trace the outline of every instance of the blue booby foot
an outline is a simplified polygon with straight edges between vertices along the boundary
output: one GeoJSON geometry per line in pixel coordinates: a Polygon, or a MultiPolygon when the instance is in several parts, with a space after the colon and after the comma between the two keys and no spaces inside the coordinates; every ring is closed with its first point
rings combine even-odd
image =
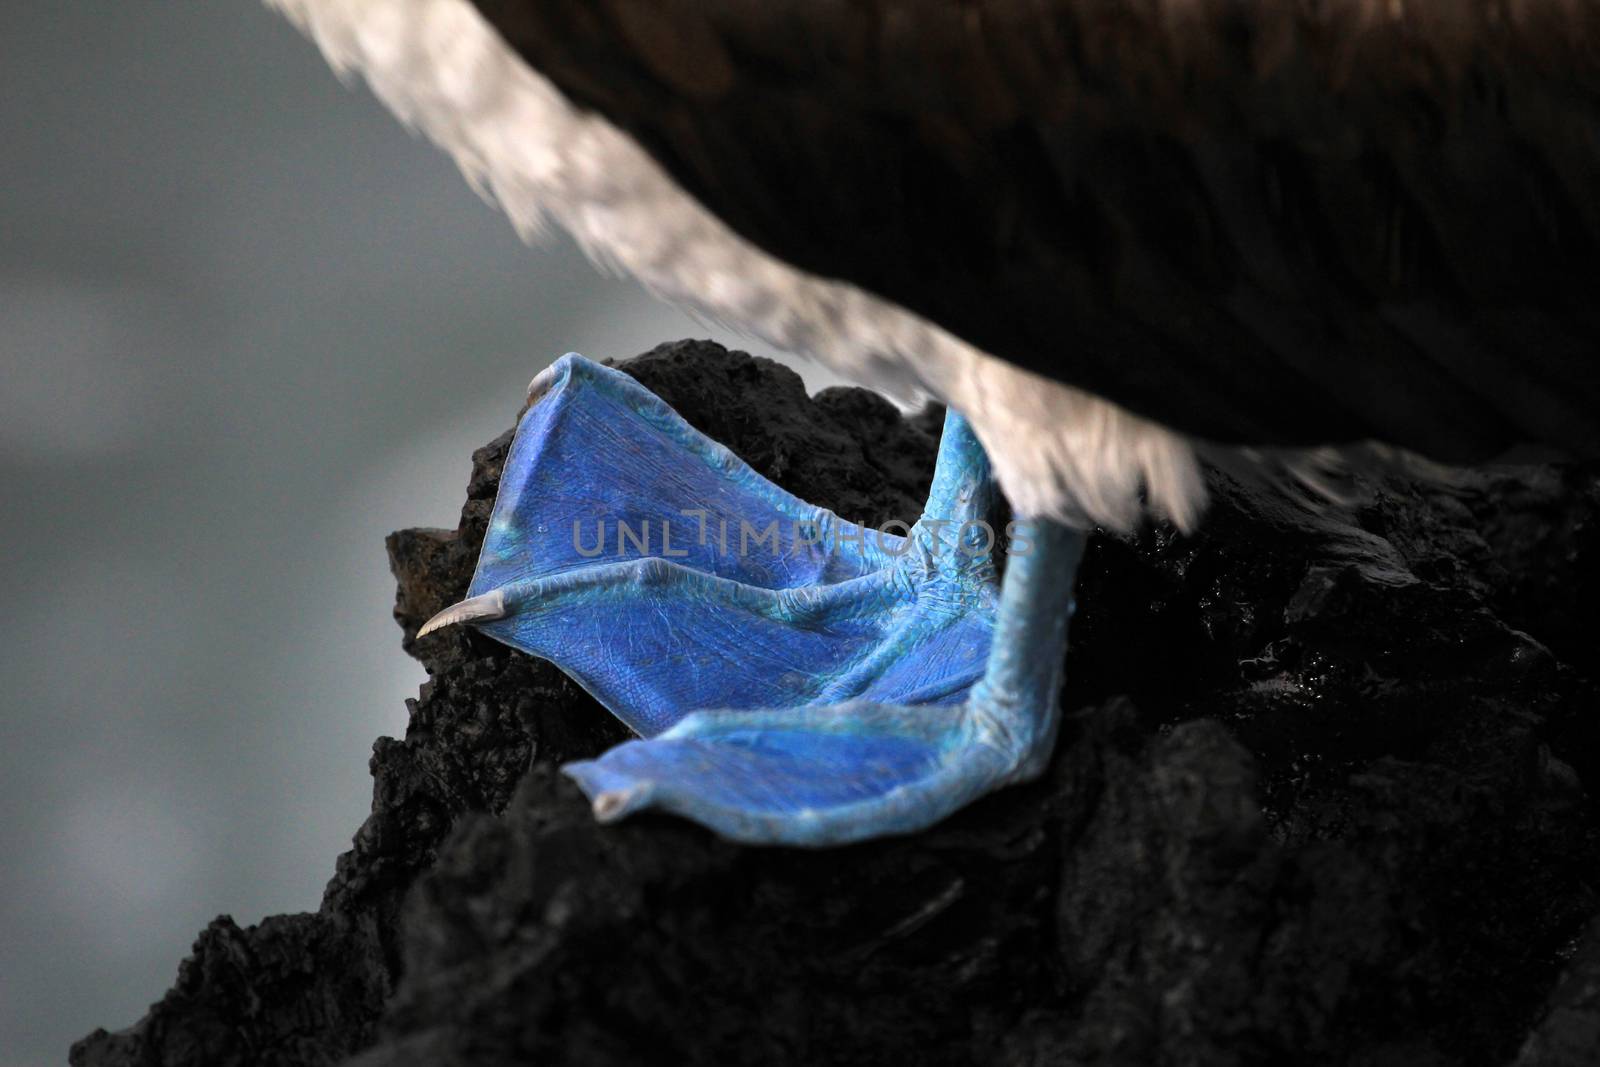
{"type": "Polygon", "coordinates": [[[1053,746],[1071,588],[1083,544],[1082,532],[1042,520],[1013,523],[1004,587],[997,581],[989,517],[996,494],[986,455],[961,416],[948,416],[929,500],[921,520],[901,533],[864,529],[794,497],[765,479],[624,374],[568,354],[537,378],[510,454],[468,599],[435,616],[421,632],[465,622],[514,647],[553,661],[643,738],[564,769],[593,800],[597,817],[609,821],[648,807],[675,812],[740,841],[825,846],[924,828],[990,790],[1040,774],[1053,746]]]}

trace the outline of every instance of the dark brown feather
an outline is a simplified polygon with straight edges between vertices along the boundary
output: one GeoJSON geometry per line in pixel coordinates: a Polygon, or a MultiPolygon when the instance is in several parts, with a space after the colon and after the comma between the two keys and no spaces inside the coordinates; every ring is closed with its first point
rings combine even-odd
{"type": "Polygon", "coordinates": [[[1372,438],[1451,460],[1480,458],[1529,440],[1600,456],[1600,1],[1589,0],[475,0],[509,42],[568,95],[628,131],[694,195],[752,243],[814,274],[848,280],[921,314],[982,349],[1209,440],[1287,446],[1372,438]]]}

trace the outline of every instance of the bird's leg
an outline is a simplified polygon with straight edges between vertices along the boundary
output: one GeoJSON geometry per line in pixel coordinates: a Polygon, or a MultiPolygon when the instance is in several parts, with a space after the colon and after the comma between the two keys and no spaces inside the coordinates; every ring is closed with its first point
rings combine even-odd
{"type": "Polygon", "coordinates": [[[1016,522],[992,641],[984,675],[967,699],[979,740],[1011,753],[1016,765],[1011,780],[1028,780],[1043,772],[1053,749],[1060,718],[1059,702],[1070,618],[1074,611],[1073,586],[1086,543],[1086,532],[1046,518],[1016,522]]]}
{"type": "Polygon", "coordinates": [[[905,538],[863,530],[782,491],[692,428],[626,375],[566,356],[518,427],[469,599],[439,615],[426,629],[465,621],[506,642],[554,661],[644,737],[567,768],[608,821],[649,806],[685,815],[737,840],[821,846],[923,828],[994,788],[1036,775],[1047,763],[1058,724],[1057,700],[1073,577],[1083,548],[1083,533],[1043,519],[1016,523],[1003,584],[996,577],[989,513],[997,495],[986,455],[963,417],[948,415],[928,504],[905,538]],[[797,531],[732,554],[703,538],[647,558],[566,538],[565,528],[620,515],[637,523],[688,509],[719,522],[794,521],[794,528],[846,535],[824,545],[797,531]]]}

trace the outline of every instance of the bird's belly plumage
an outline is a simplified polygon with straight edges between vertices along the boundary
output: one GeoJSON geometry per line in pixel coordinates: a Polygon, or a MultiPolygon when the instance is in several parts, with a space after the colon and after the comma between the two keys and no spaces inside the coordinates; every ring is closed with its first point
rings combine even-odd
{"type": "Polygon", "coordinates": [[[638,143],[602,117],[573,106],[549,80],[527,66],[467,0],[270,0],[310,34],[341,74],[360,73],[392,111],[450,152],[474,187],[500,204],[522,234],[532,237],[551,219],[570,232],[596,263],[630,273],[659,296],[787,350],[812,356],[851,379],[904,399],[930,395],[965,413],[989,453],[1001,485],[1019,514],[1127,527],[1146,505],[1186,526],[1198,514],[1204,492],[1193,447],[1184,436],[1108,401],[989,356],[916,314],[856,287],[797,270],[741,238],[680,187],[638,143]]]}

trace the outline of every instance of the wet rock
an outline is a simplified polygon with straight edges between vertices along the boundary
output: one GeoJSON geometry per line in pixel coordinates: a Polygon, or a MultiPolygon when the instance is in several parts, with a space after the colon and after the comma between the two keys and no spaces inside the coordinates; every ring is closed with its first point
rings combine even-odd
{"type": "MultiPolygon", "coordinates": [[[[926,834],[821,853],[740,848],[661,815],[600,828],[555,765],[611,746],[625,731],[553,668],[459,629],[415,639],[419,624],[466,589],[510,435],[477,452],[458,531],[406,530],[389,539],[405,646],[430,670],[405,737],[374,746],[374,811],[337,867],[320,911],[241,930],[223,918],[202,934],[174,989],[133,1029],[80,1041],[75,1065],[618,1063],[1414,1064],[1579,1064],[1599,1061],[1595,916],[1600,913],[1600,825],[1592,799],[1600,771],[1594,628],[1600,569],[1600,479],[1593,470],[1530,460],[1463,472],[1417,468],[1354,475],[1346,503],[1314,512],[1214,474],[1212,509],[1200,534],[1183,539],[1164,527],[1093,542],[1084,566],[1068,667],[1067,722],[1054,764],[1041,781],[989,797],[926,834]]],[[[834,389],[809,399],[790,371],[701,341],[662,346],[624,368],[784,487],[855,520],[915,519],[936,450],[937,412],[908,419],[870,393],[834,389]]]]}

